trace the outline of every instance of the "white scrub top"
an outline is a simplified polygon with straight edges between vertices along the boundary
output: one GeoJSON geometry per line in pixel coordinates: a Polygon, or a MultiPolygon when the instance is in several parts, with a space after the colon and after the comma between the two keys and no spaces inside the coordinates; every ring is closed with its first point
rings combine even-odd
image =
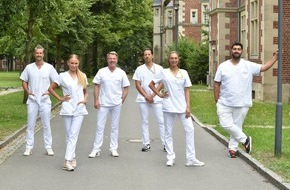
{"type": "Polygon", "coordinates": [[[122,100],[123,88],[126,87],[130,86],[130,83],[126,74],[123,70],[117,67],[112,73],[107,66],[99,70],[94,78],[92,82],[95,84],[99,84],[99,98],[100,106],[109,107],[118,105],[122,103],[122,100]]]}
{"type": "Polygon", "coordinates": [[[52,65],[45,62],[41,68],[39,69],[36,64],[35,62],[27,65],[21,74],[20,79],[28,83],[28,88],[31,93],[35,95],[29,95],[26,103],[28,104],[32,102],[37,102],[38,104],[43,103],[51,103],[50,96],[48,95],[42,95],[47,92],[51,82],[55,81],[58,78],[58,74],[52,65]]]}
{"type": "Polygon", "coordinates": [[[185,98],[184,88],[192,86],[189,76],[186,70],[180,69],[179,70],[176,76],[175,76],[171,73],[169,68],[165,69],[163,69],[161,73],[160,73],[153,79],[154,83],[156,83],[162,81],[164,86],[164,91],[168,94],[168,98],[163,98],[163,111],[165,112],[178,113],[185,113],[186,107],[187,106],[185,98]]]}
{"type": "MultiPolygon", "coordinates": [[[[157,75],[162,71],[163,67],[154,63],[150,70],[145,64],[144,64],[138,67],[137,68],[133,76],[133,80],[138,81],[140,81],[141,85],[141,86],[145,91],[147,94],[151,94],[153,93],[151,89],[149,88],[149,84],[153,79],[156,75],[157,75]]],[[[138,92],[137,99],[136,97],[136,102],[146,102],[145,97],[138,92]]],[[[153,97],[154,103],[159,103],[163,100],[157,95],[153,97]]],[[[157,87],[159,83],[155,83],[157,84],[155,86],[157,87]]]]}
{"type": "MultiPolygon", "coordinates": [[[[54,81],[56,83],[60,86],[62,87],[63,95],[64,96],[69,95],[71,100],[67,101],[63,101],[62,104],[62,108],[60,112],[60,115],[67,115],[72,116],[83,115],[87,115],[88,113],[86,109],[86,105],[84,104],[79,104],[79,102],[83,101],[84,97],[83,86],[79,85],[78,82],[78,78],[73,79],[67,70],[66,72],[60,73],[58,80],[54,81]]],[[[85,74],[84,75],[87,84],[87,78],[85,74]]]]}
{"type": "Polygon", "coordinates": [[[254,63],[243,59],[241,59],[239,63],[235,65],[228,60],[220,64],[216,73],[214,81],[221,82],[220,93],[218,102],[223,105],[227,106],[236,107],[252,107],[252,88],[253,76],[259,76],[261,68],[261,64],[254,63]]]}

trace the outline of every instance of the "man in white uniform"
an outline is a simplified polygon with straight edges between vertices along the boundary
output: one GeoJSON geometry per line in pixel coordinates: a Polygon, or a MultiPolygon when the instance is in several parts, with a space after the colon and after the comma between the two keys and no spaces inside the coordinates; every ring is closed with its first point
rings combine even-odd
{"type": "Polygon", "coordinates": [[[119,155],[117,150],[118,146],[119,122],[121,111],[122,105],[127,97],[130,83],[126,74],[123,70],[117,67],[118,57],[118,53],[112,51],[107,54],[107,58],[108,66],[103,68],[99,70],[93,80],[94,85],[95,83],[94,92],[94,108],[98,109],[97,120],[97,126],[95,139],[93,149],[89,156],[91,158],[98,156],[100,156],[101,147],[103,143],[103,135],[106,122],[109,112],[111,115],[111,120],[110,149],[112,157],[118,157],[119,155]]]}
{"type": "Polygon", "coordinates": [[[38,114],[39,112],[42,123],[44,139],[44,145],[46,150],[46,154],[50,156],[54,155],[52,148],[52,140],[50,124],[51,106],[51,102],[48,90],[50,83],[58,78],[58,74],[51,64],[46,63],[43,59],[44,55],[44,48],[39,45],[35,49],[34,54],[35,58],[35,62],[27,65],[20,77],[22,81],[22,86],[24,90],[28,95],[27,104],[27,120],[26,149],[24,153],[25,157],[31,155],[34,144],[34,131],[38,114]]]}
{"type": "MultiPolygon", "coordinates": [[[[160,136],[163,148],[165,151],[164,144],[164,124],[162,106],[162,99],[153,92],[149,87],[149,83],[153,80],[154,76],[159,74],[163,68],[159,65],[153,63],[153,53],[151,49],[145,49],[143,53],[143,58],[146,63],[136,68],[133,78],[135,81],[135,86],[139,93],[138,94],[136,100],[139,104],[140,112],[141,116],[142,140],[143,146],[142,151],[146,152],[150,150],[150,146],[149,129],[148,125],[150,109],[151,107],[156,119],[159,126],[160,136]]],[[[162,83],[157,83],[156,86],[157,88],[162,87],[162,83]]]]}
{"type": "Polygon", "coordinates": [[[228,145],[229,153],[229,157],[233,158],[237,158],[237,150],[239,143],[242,143],[244,148],[247,153],[251,153],[252,142],[252,138],[243,133],[242,128],[243,123],[249,108],[252,106],[252,86],[253,76],[258,76],[262,72],[266,71],[273,66],[276,61],[278,57],[278,51],[276,51],[273,57],[264,65],[258,64],[242,59],[241,58],[242,53],[243,49],[243,45],[237,42],[232,45],[231,54],[232,58],[220,64],[217,71],[215,76],[214,91],[214,95],[217,108],[217,112],[221,126],[230,133],[230,140],[228,145]]]}

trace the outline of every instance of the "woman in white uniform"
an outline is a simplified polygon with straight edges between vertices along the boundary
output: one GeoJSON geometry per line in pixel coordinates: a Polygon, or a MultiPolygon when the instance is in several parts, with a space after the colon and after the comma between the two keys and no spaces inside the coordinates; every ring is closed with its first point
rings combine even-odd
{"type": "Polygon", "coordinates": [[[49,91],[52,95],[56,97],[60,101],[62,101],[62,108],[59,114],[63,117],[66,134],[65,138],[66,142],[66,146],[65,161],[63,169],[69,171],[73,171],[76,166],[75,151],[79,133],[81,128],[84,117],[84,115],[87,115],[86,105],[88,96],[87,89],[87,78],[85,74],[78,69],[79,63],[80,62],[78,56],[73,53],[69,58],[67,63],[69,68],[69,70],[60,74],[58,80],[53,82],[50,86],[49,91]],[[62,97],[57,94],[54,90],[58,86],[62,86],[63,95],[62,97]]]}
{"type": "Polygon", "coordinates": [[[173,127],[174,119],[176,115],[180,118],[186,133],[186,157],[187,159],[186,166],[202,166],[205,164],[197,159],[195,153],[194,132],[194,128],[190,115],[190,100],[189,87],[192,86],[189,76],[186,70],[179,69],[178,65],[179,61],[179,56],[177,52],[171,52],[169,56],[169,68],[165,69],[154,78],[149,85],[149,86],[159,97],[163,98],[163,109],[165,129],[165,145],[167,153],[167,159],[166,166],[173,166],[175,162],[175,154],[173,148],[173,144],[172,131],[173,127]],[[162,82],[164,86],[164,93],[162,94],[154,85],[159,82],[162,82]]]}

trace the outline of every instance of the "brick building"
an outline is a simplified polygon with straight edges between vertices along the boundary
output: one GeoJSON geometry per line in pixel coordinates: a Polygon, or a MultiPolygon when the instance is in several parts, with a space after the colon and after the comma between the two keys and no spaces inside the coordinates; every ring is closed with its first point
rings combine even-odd
{"type": "MultiPolygon", "coordinates": [[[[210,61],[208,82],[210,87],[212,87],[215,74],[218,64],[230,58],[230,48],[232,43],[239,41],[244,44],[243,58],[262,64],[269,60],[272,56],[274,51],[278,48],[278,0],[210,0],[209,11],[210,22],[209,27],[210,48],[209,49],[210,61]]],[[[253,98],[258,100],[267,101],[276,101],[277,97],[277,69],[278,65],[277,62],[272,68],[267,71],[262,73],[259,77],[255,77],[253,83],[253,98]]],[[[289,102],[290,86],[290,63],[288,42],[290,37],[290,0],[284,0],[283,7],[284,18],[283,19],[283,72],[282,76],[283,86],[283,93],[282,97],[284,102],[289,102]]]]}
{"type": "Polygon", "coordinates": [[[177,37],[185,37],[190,38],[194,41],[201,42],[203,35],[201,30],[208,30],[209,17],[207,13],[209,8],[209,0],[154,0],[153,6],[154,10],[154,19],[153,40],[154,62],[159,63],[163,63],[166,57],[167,57],[166,52],[167,48],[175,42],[177,37]],[[178,22],[176,22],[176,14],[177,16],[178,22]]]}

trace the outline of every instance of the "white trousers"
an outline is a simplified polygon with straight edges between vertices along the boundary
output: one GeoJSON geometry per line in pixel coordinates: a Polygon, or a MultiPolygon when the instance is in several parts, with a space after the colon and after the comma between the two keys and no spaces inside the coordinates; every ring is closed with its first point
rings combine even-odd
{"type": "Polygon", "coordinates": [[[103,143],[103,139],[104,131],[108,115],[111,114],[111,125],[110,144],[110,150],[116,150],[118,147],[119,123],[122,105],[122,104],[119,105],[111,107],[103,107],[101,106],[98,111],[97,118],[97,126],[96,133],[93,150],[100,151],[101,151],[101,147],[103,143]]]}
{"type": "Polygon", "coordinates": [[[162,107],[162,103],[156,103],[150,104],[146,102],[140,102],[139,105],[140,110],[141,118],[142,139],[143,145],[150,144],[149,131],[149,125],[148,127],[149,120],[150,108],[152,108],[153,112],[159,127],[160,138],[163,146],[164,144],[165,146],[164,138],[164,134],[165,132],[163,114],[162,107]]]}
{"type": "Polygon", "coordinates": [[[243,123],[249,109],[248,107],[231,107],[225,106],[219,103],[217,103],[217,112],[221,126],[230,133],[230,140],[228,146],[229,150],[232,150],[237,151],[238,146],[239,142],[244,143],[246,140],[247,136],[243,133],[242,128],[243,123]]]}
{"type": "Polygon", "coordinates": [[[170,160],[174,160],[175,158],[175,153],[173,149],[173,140],[172,133],[174,120],[176,115],[178,116],[181,121],[185,131],[186,141],[186,156],[187,160],[192,160],[196,158],[195,152],[194,135],[194,129],[191,117],[187,118],[185,118],[185,113],[176,113],[164,112],[165,134],[165,146],[167,153],[167,159],[170,160]]]}
{"type": "Polygon", "coordinates": [[[65,159],[66,160],[72,161],[75,157],[75,153],[77,141],[84,117],[83,115],[79,116],[62,116],[64,121],[65,133],[66,148],[65,159]]]}
{"type": "Polygon", "coordinates": [[[38,113],[39,113],[41,120],[43,128],[44,143],[45,149],[50,148],[51,148],[52,144],[52,140],[50,124],[51,108],[51,104],[49,103],[42,103],[38,104],[37,102],[30,102],[27,106],[27,120],[26,139],[26,148],[33,149],[34,145],[34,137],[35,129],[38,113]]]}

